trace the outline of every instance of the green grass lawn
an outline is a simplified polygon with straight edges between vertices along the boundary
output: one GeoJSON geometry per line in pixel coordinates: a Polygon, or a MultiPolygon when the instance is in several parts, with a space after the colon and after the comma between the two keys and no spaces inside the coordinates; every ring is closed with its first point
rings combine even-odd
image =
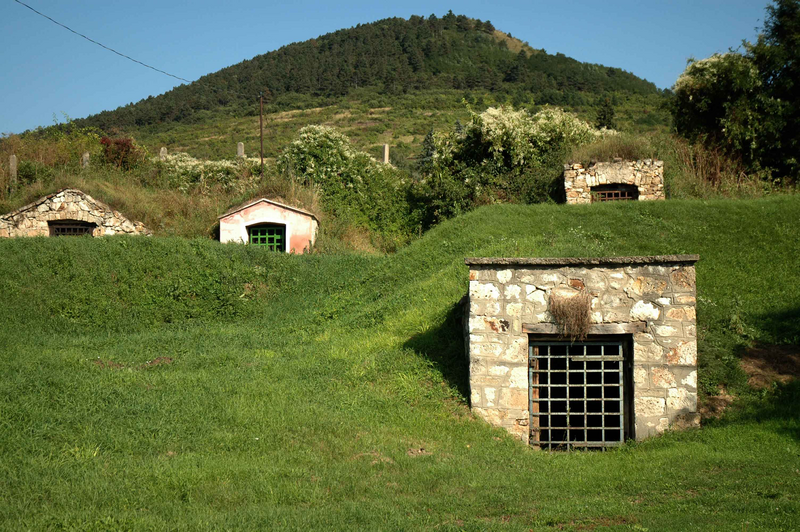
{"type": "Polygon", "coordinates": [[[344,255],[284,256],[248,247],[174,238],[19,239],[0,242],[0,503],[0,528],[9,530],[404,529],[467,530],[796,530],[800,523],[800,387],[795,383],[764,392],[750,391],[737,360],[748,344],[800,344],[800,196],[746,201],[680,201],[584,206],[488,206],[440,225],[393,256],[344,255]],[[466,402],[466,371],[457,303],[468,286],[464,256],[591,256],[697,253],[700,393],[712,393],[720,383],[742,398],[726,417],[695,431],[673,433],[608,452],[545,453],[535,451],[471,415],[466,402]]]}

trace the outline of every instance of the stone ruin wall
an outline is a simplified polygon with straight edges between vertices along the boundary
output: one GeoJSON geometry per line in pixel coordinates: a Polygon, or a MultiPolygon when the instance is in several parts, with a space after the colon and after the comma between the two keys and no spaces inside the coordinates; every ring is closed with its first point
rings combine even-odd
{"type": "Polygon", "coordinates": [[[615,160],[614,162],[597,162],[584,169],[583,165],[579,163],[564,165],[564,183],[566,195],[566,203],[571,204],[583,204],[592,203],[591,188],[599,185],[614,184],[624,184],[637,186],[639,193],[639,200],[665,200],[663,172],[664,168],[663,161],[648,159],[632,161],[615,160]]]}
{"type": "Polygon", "coordinates": [[[586,289],[592,297],[590,339],[592,334],[623,334],[632,336],[634,438],[639,440],[671,428],[699,426],[697,410],[697,355],[695,301],[695,256],[671,256],[604,259],[466,259],[470,268],[466,340],[469,363],[471,407],[490,424],[503,428],[529,443],[528,334],[555,335],[559,330],[547,309],[552,295],[568,297],[586,289]]]}
{"type": "Polygon", "coordinates": [[[140,222],[132,222],[123,215],[80,191],[71,188],[45,197],[18,210],[0,217],[0,237],[50,236],[49,221],[63,221],[72,220],[93,223],[97,226],[92,233],[95,237],[119,234],[148,235],[152,233],[140,222]]]}

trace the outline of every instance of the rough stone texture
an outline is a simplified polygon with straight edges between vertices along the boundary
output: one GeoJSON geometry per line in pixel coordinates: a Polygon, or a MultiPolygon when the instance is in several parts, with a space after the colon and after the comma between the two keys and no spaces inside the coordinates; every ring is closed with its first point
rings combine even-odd
{"type": "Polygon", "coordinates": [[[695,263],[699,258],[696,254],[650,257],[574,258],[469,258],[464,261],[470,266],[468,301],[465,312],[465,338],[470,367],[471,402],[474,411],[491,423],[502,427],[528,442],[530,415],[528,404],[528,334],[551,335],[559,330],[548,311],[550,295],[574,293],[585,288],[592,297],[592,323],[589,334],[621,334],[630,339],[633,347],[633,410],[634,438],[642,439],[668,429],[698,426],[697,405],[697,356],[695,312],[695,263]]]}
{"type": "Polygon", "coordinates": [[[237,147],[237,157],[239,157],[244,158],[245,156],[244,146],[243,142],[238,142],[237,147]]]}
{"type": "Polygon", "coordinates": [[[166,147],[161,147],[159,153],[159,157],[162,161],[166,160],[168,153],[168,152],[166,147]]]}
{"type": "Polygon", "coordinates": [[[120,234],[150,235],[152,233],[140,222],[133,222],[103,203],[76,189],[64,189],[40,199],[13,212],[0,216],[0,237],[50,236],[49,221],[72,221],[92,223],[96,226],[91,234],[96,237],[120,234]]]}
{"type": "Polygon", "coordinates": [[[81,160],[81,166],[82,168],[86,168],[89,166],[90,162],[90,153],[85,151],[82,155],[81,160]]]}
{"type": "Polygon", "coordinates": [[[591,189],[599,185],[614,184],[626,184],[638,187],[639,193],[639,200],[665,200],[663,178],[663,161],[646,159],[635,161],[603,162],[592,163],[586,170],[580,163],[564,165],[564,182],[567,204],[580,204],[592,202],[591,189]]]}
{"type": "Polygon", "coordinates": [[[389,146],[388,144],[384,144],[383,149],[383,162],[387,165],[390,161],[389,156],[389,146]]]}

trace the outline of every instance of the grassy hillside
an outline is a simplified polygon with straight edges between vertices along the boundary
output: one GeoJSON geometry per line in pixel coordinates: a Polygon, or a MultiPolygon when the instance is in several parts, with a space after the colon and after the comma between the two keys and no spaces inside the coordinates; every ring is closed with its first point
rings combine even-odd
{"type": "Polygon", "coordinates": [[[0,241],[0,427],[0,527],[7,529],[105,530],[319,528],[483,530],[688,529],[795,530],[800,522],[800,389],[796,383],[759,393],[750,391],[737,361],[749,345],[800,343],[800,239],[796,238],[800,198],[777,197],[750,201],[682,201],[574,206],[491,206],[444,223],[391,257],[344,255],[286,256],[208,241],[161,238],[23,239],[0,241]],[[720,384],[741,397],[740,407],[700,431],[672,434],[610,452],[558,454],[536,452],[471,416],[466,403],[466,373],[457,304],[467,287],[465,256],[585,256],[698,252],[698,310],[701,394],[713,393],[720,384]]]}
{"type": "Polygon", "coordinates": [[[395,96],[424,89],[451,90],[486,90],[516,97],[534,97],[538,102],[559,105],[593,104],[597,99],[615,95],[660,96],[655,85],[619,68],[578,62],[561,54],[552,55],[529,46],[495,29],[492,24],[451,13],[441,19],[435,16],[386,19],[341,30],[299,43],[294,43],[202,77],[196,81],[111,111],[105,111],[81,120],[81,125],[98,127],[106,131],[135,126],[156,126],[173,123],[193,123],[218,114],[253,115],[258,112],[259,95],[264,94],[268,103],[284,109],[301,109],[311,99],[343,97],[368,87],[385,96],[395,96]]]}
{"type": "MultiPolygon", "coordinates": [[[[351,138],[356,147],[382,160],[382,144],[390,144],[393,163],[402,168],[410,167],[421,150],[422,140],[430,130],[450,130],[458,120],[465,124],[471,117],[462,101],[467,100],[477,111],[495,105],[512,104],[534,110],[541,102],[529,93],[520,99],[501,92],[491,92],[481,88],[472,90],[420,90],[401,95],[388,96],[375,89],[354,90],[347,97],[297,99],[287,110],[277,105],[266,106],[264,121],[264,157],[275,157],[295,137],[298,130],[309,124],[320,124],[337,127],[351,138]]],[[[236,154],[236,142],[244,142],[247,155],[258,155],[260,145],[258,115],[240,117],[232,111],[198,116],[197,120],[185,123],[177,122],[145,126],[128,126],[120,130],[132,136],[154,154],[164,145],[171,151],[184,151],[196,157],[214,159],[229,158],[236,154]]],[[[668,111],[660,106],[661,96],[628,94],[616,96],[616,119],[620,130],[641,132],[665,129],[670,120],[668,111]]],[[[576,104],[566,106],[584,119],[593,122],[597,113],[593,104],[576,104]]]]}

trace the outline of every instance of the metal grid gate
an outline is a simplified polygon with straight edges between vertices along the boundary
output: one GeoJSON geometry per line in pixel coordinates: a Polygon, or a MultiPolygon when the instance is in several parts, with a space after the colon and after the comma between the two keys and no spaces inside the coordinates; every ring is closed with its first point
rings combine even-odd
{"type": "Polygon", "coordinates": [[[578,447],[587,448],[603,448],[620,445],[626,440],[627,426],[625,385],[626,343],[621,340],[605,341],[566,342],[560,341],[531,341],[529,345],[529,385],[531,444],[550,450],[567,450],[578,447]]]}
{"type": "Polygon", "coordinates": [[[630,191],[626,190],[609,190],[605,191],[594,191],[591,193],[593,202],[617,201],[620,200],[631,200],[636,199],[630,191]]]}
{"type": "Polygon", "coordinates": [[[93,232],[96,227],[96,224],[78,222],[56,223],[49,223],[51,237],[52,236],[81,236],[86,235],[93,236],[93,232]]]}
{"type": "Polygon", "coordinates": [[[251,245],[255,245],[265,247],[273,251],[285,251],[285,225],[272,224],[270,225],[264,225],[254,226],[249,228],[249,240],[251,245]]]}

